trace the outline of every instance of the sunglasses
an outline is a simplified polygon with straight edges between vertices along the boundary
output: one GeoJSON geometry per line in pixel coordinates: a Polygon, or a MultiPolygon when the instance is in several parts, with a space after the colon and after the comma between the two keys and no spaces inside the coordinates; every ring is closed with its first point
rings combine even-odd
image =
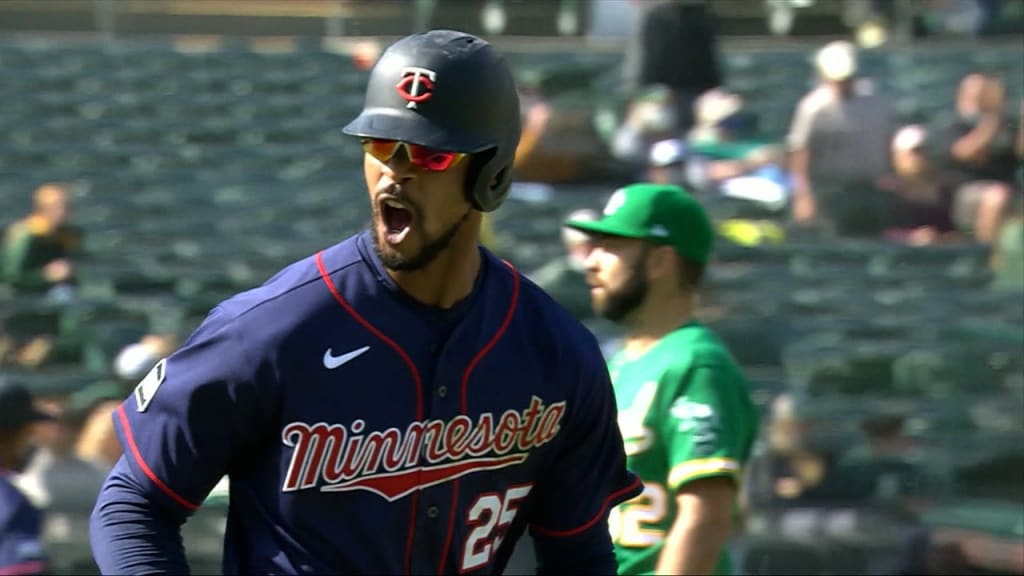
{"type": "Polygon", "coordinates": [[[418,145],[396,140],[368,139],[362,139],[363,150],[382,163],[388,163],[400,147],[404,147],[407,155],[413,165],[425,170],[436,172],[441,172],[447,170],[462,161],[466,154],[455,152],[437,150],[418,145]]]}

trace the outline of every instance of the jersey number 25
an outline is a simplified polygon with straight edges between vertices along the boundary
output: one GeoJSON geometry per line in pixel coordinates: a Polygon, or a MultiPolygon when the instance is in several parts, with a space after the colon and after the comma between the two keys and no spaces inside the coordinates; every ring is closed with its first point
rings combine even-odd
{"type": "Polygon", "coordinates": [[[467,525],[473,527],[464,544],[460,571],[464,573],[479,568],[488,564],[499,547],[518,510],[518,503],[527,496],[532,488],[532,483],[508,488],[504,494],[492,492],[480,494],[468,510],[466,519],[467,525]]]}

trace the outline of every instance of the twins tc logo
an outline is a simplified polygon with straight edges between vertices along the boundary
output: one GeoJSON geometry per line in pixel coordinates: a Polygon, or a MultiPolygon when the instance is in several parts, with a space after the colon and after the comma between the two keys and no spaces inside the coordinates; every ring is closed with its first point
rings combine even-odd
{"type": "Polygon", "coordinates": [[[431,98],[436,78],[436,73],[430,69],[419,67],[406,67],[401,70],[402,78],[396,85],[396,89],[401,97],[408,102],[407,109],[416,109],[419,104],[431,98]]]}

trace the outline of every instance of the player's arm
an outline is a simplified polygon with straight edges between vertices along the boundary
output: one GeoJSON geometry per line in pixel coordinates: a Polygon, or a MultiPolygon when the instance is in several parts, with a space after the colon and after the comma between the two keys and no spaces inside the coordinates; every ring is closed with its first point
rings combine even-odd
{"type": "Polygon", "coordinates": [[[90,522],[90,541],[94,556],[102,574],[187,574],[188,568],[180,531],[185,516],[163,508],[147,497],[145,489],[135,480],[126,458],[122,456],[109,475],[98,496],[90,522]]]}
{"type": "Polygon", "coordinates": [[[733,530],[733,517],[743,465],[748,456],[752,415],[745,410],[745,388],[732,380],[741,376],[730,370],[716,367],[699,367],[680,378],[680,390],[663,422],[661,433],[667,439],[670,470],[667,487],[676,500],[677,514],[673,520],[657,565],[658,574],[714,574],[716,564],[733,530]]]}
{"type": "Polygon", "coordinates": [[[687,482],[676,492],[677,515],[666,537],[657,567],[657,574],[713,574],[719,557],[733,530],[732,509],[736,499],[736,484],[725,476],[715,476],[687,482]]]}
{"type": "Polygon", "coordinates": [[[538,562],[538,574],[614,574],[617,570],[608,524],[608,511],[619,503],[634,497],[642,491],[641,481],[626,469],[624,446],[616,420],[617,409],[609,376],[598,346],[595,341],[588,356],[579,360],[577,379],[581,379],[568,408],[568,418],[561,433],[566,435],[561,444],[561,450],[540,489],[531,523],[531,532],[538,562]]]}
{"type": "Polygon", "coordinates": [[[266,425],[275,409],[277,394],[272,380],[275,367],[261,357],[261,344],[252,340],[260,337],[220,311],[213,312],[181,349],[157,365],[114,412],[113,417],[124,455],[105,483],[92,515],[90,536],[95,558],[102,572],[110,574],[141,573],[181,573],[186,569],[179,526],[199,507],[215,484],[234,467],[242,465],[272,427],[266,425]]]}

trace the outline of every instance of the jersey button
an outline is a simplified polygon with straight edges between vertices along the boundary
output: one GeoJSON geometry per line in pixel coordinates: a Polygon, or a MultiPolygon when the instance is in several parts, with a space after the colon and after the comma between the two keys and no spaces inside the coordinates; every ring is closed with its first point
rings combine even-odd
{"type": "Polygon", "coordinates": [[[439,514],[439,510],[437,506],[431,506],[427,508],[426,513],[427,516],[432,519],[437,518],[439,514]]]}
{"type": "Polygon", "coordinates": [[[447,395],[447,387],[444,385],[440,385],[437,390],[438,394],[441,398],[445,398],[447,395]]]}

